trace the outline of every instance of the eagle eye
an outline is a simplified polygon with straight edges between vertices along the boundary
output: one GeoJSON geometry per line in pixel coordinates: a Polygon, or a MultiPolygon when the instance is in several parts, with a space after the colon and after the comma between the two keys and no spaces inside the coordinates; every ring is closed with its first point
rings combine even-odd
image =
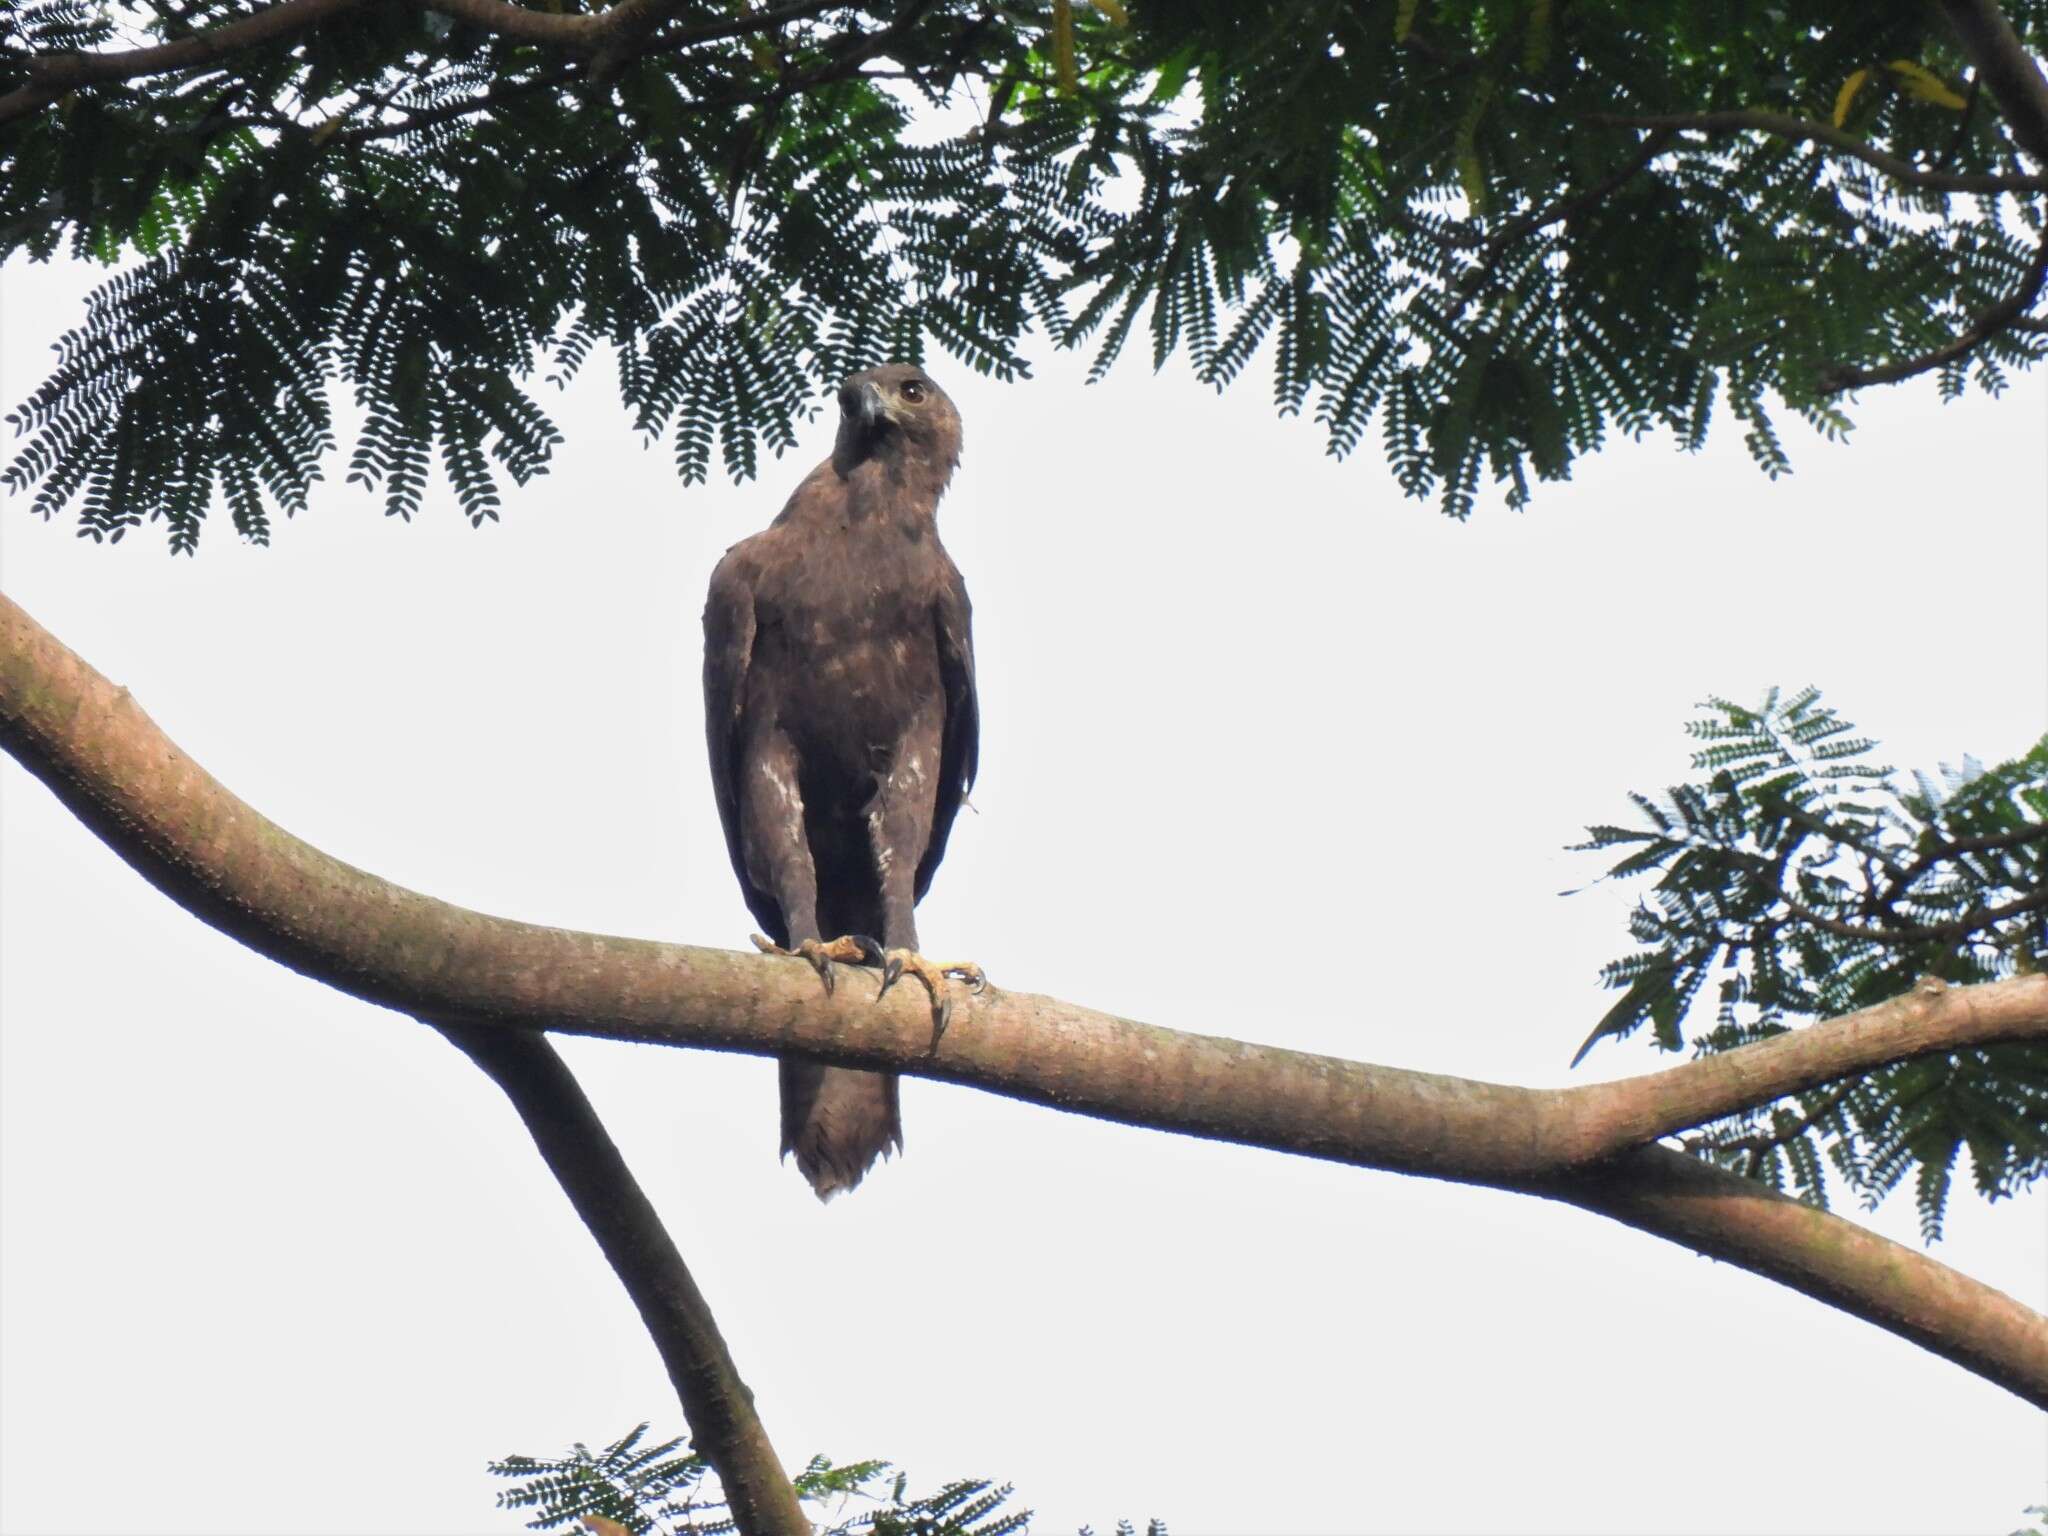
{"type": "Polygon", "coordinates": [[[925,399],[926,390],[923,384],[915,380],[909,380],[902,384],[900,392],[903,398],[912,405],[920,403],[925,399]]]}

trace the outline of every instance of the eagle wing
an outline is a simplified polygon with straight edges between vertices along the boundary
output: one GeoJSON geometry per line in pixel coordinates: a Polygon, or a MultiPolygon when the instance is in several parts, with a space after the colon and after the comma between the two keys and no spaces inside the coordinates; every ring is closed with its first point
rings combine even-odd
{"type": "Polygon", "coordinates": [[[949,561],[932,611],[946,707],[941,746],[941,761],[930,835],[916,872],[915,898],[923,899],[944,852],[957,813],[975,780],[978,763],[978,708],[971,631],[971,607],[962,577],[949,561]]]}
{"type": "Polygon", "coordinates": [[[704,617],[705,640],[703,674],[706,729],[712,784],[732,864],[748,907],[767,935],[780,945],[787,942],[786,924],[778,903],[751,880],[745,851],[738,792],[745,741],[743,718],[746,680],[752,657],[756,628],[753,560],[746,546],[751,540],[730,548],[713,572],[704,617]]]}

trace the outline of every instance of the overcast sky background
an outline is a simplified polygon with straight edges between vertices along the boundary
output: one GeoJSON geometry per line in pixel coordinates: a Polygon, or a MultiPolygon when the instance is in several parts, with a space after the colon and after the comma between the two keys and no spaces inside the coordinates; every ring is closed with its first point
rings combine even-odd
{"type": "MultiPolygon", "coordinates": [[[[1561,847],[1686,771],[1693,703],[1814,681],[1903,768],[2020,751],[2048,719],[2048,377],[1944,409],[1929,381],[1865,396],[1847,449],[1788,428],[1797,475],[1765,481],[1726,424],[1702,456],[1619,440],[1520,515],[1491,500],[1463,527],[1400,495],[1374,449],[1338,465],[1313,424],[1276,420],[1262,375],[1222,397],[1133,358],[1097,388],[1049,354],[1034,382],[1001,387],[933,357],[966,422],[966,458],[940,521],[977,604],[984,774],[919,921],[930,953],[978,958],[996,981],[1186,1028],[1449,1073],[1553,1085],[1605,1002],[1595,969],[1623,949],[1628,888],[1558,898],[1596,870],[1561,847]]],[[[766,1060],[574,1040],[561,1043],[707,1292],[784,1459],[890,1457],[923,1489],[970,1474],[1012,1481],[1047,1532],[1160,1515],[1177,1531],[2008,1532],[2048,1490],[2043,1417],[2006,1393],[1865,1323],[1631,1229],[1535,1201],[1100,1124],[950,1086],[905,1082],[906,1155],[827,1208],[776,1157],[775,1070],[766,1060]]],[[[130,872],[9,759],[0,763],[0,1179],[0,1524],[9,1532],[511,1532],[483,1463],[682,1420],[637,1318],[495,1088],[428,1029],[290,974],[188,917],[130,872]]],[[[642,451],[597,362],[554,408],[568,437],[553,471],[473,532],[441,490],[411,527],[334,483],[264,551],[212,525],[195,560],[169,558],[158,527],[97,548],[11,504],[0,519],[0,583],[234,791],[300,837],[388,879],[491,912],[570,927],[744,948],[750,924],[724,853],[703,759],[698,680],[702,591],[719,552],[767,521],[831,437],[823,417],[755,484],[683,490],[663,448],[642,451]]],[[[1990,1207],[1959,1192],[1940,1258],[2040,1306],[2048,1299],[2048,1198],[1990,1207]]],[[[0,392],[11,409],[40,379],[93,274],[15,264],[0,272],[0,392]]],[[[1634,1042],[1597,1050],[1577,1080],[1665,1064],[1634,1042]]],[[[1913,1242],[1904,1194],[1872,1221],[1913,1242]]]]}

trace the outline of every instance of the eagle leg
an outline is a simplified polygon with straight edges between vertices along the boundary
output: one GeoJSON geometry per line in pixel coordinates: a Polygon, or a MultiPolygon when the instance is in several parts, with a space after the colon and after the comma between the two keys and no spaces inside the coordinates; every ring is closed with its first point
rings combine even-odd
{"type": "Polygon", "coordinates": [[[827,941],[804,939],[793,948],[785,948],[756,933],[750,937],[757,949],[766,954],[803,959],[815,969],[828,996],[834,993],[835,979],[830,963],[836,961],[848,964],[875,965],[884,964],[885,954],[875,940],[862,935],[847,935],[827,941]]]}
{"type": "Polygon", "coordinates": [[[882,983],[877,995],[877,1001],[906,973],[916,976],[931,997],[935,1040],[944,1033],[951,1016],[952,1002],[947,982],[949,977],[966,981],[972,993],[978,995],[986,989],[987,983],[982,967],[972,962],[935,963],[913,950],[897,948],[884,951],[882,957],[882,983]]]}

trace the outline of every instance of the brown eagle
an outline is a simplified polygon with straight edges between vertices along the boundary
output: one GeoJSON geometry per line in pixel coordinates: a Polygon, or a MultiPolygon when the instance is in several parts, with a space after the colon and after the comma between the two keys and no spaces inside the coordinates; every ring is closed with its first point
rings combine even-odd
{"type": "MultiPolygon", "coordinates": [[[[705,617],[704,689],[712,780],[732,862],[749,908],[769,936],[761,948],[808,959],[830,993],[835,960],[881,966],[883,992],[907,971],[931,994],[935,1031],[949,1016],[948,975],[982,985],[978,966],[934,963],[919,955],[913,907],[928,889],[977,766],[978,718],[967,589],[936,534],[936,508],[959,459],[962,426],[952,401],[916,366],[896,364],[853,375],[839,389],[841,416],[833,454],[804,479],[770,527],[730,548],[712,575],[705,617]]],[[[897,1077],[784,1056],[780,1063],[782,1142],[821,1199],[856,1185],[881,1154],[901,1145],[897,1077]]]]}

